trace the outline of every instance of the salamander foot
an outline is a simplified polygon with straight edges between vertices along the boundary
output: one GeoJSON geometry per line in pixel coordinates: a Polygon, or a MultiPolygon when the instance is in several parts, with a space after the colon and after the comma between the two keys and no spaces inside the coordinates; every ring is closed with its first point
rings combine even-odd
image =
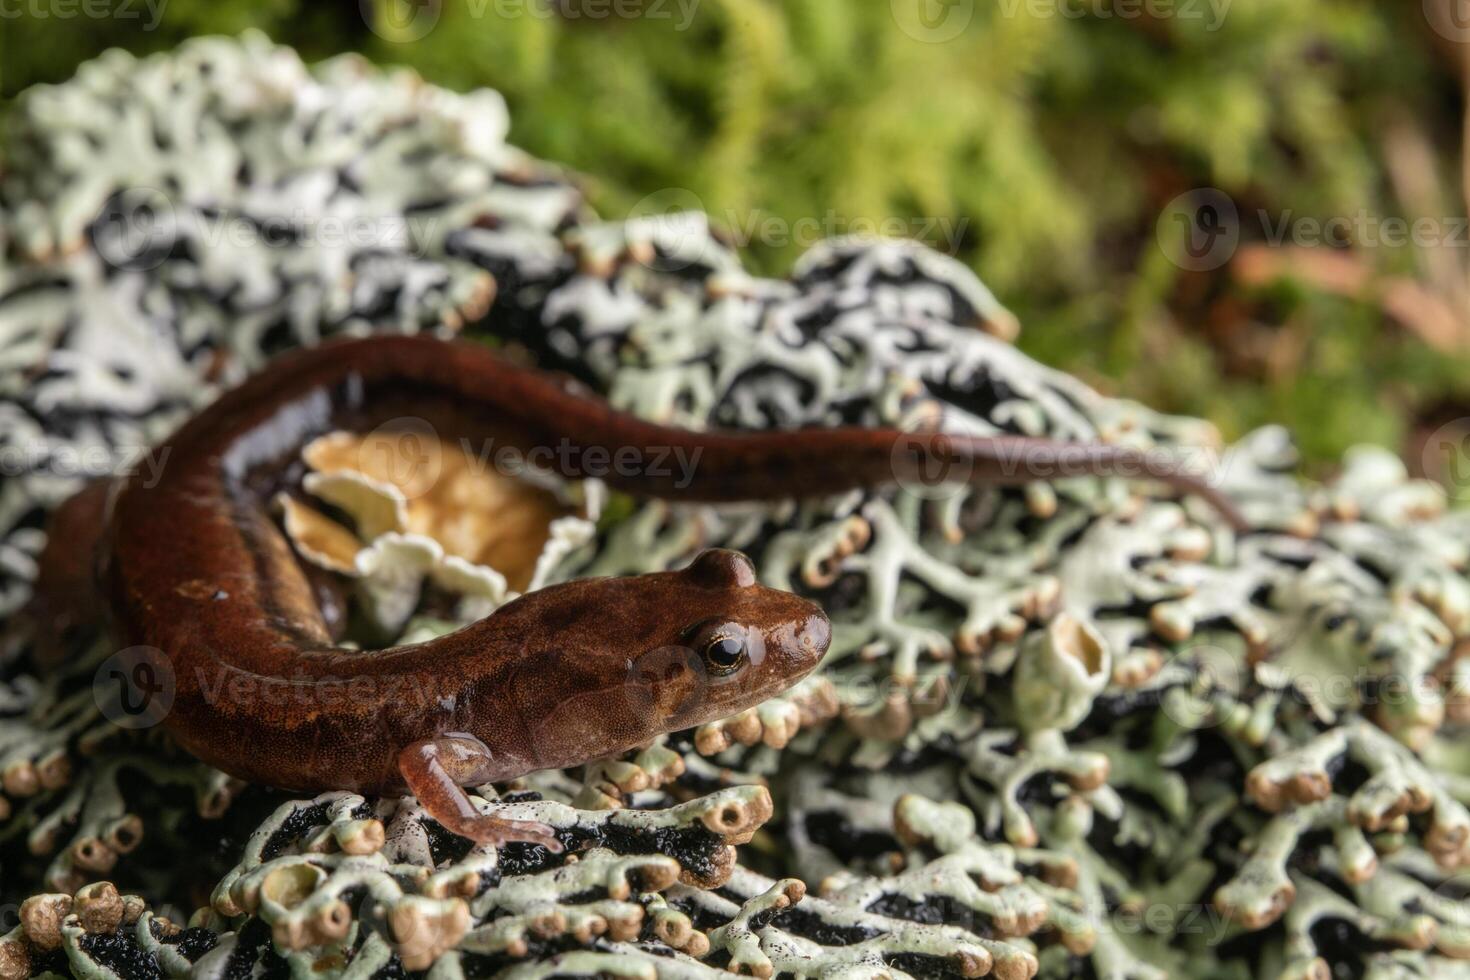
{"type": "Polygon", "coordinates": [[[537,843],[556,854],[564,848],[551,825],[536,821],[516,820],[481,813],[473,804],[461,785],[485,782],[477,773],[483,773],[491,762],[490,750],[479,740],[467,735],[446,735],[416,742],[403,749],[398,756],[399,770],[408,788],[433,818],[449,831],[476,841],[499,846],[509,842],[537,843]]]}

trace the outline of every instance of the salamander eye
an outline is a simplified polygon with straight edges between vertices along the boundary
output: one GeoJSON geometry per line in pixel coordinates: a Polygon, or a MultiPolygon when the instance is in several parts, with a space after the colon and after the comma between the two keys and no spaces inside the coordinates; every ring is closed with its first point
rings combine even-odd
{"type": "Polygon", "coordinates": [[[763,649],[760,645],[758,632],[754,636],[738,623],[722,618],[712,618],[696,623],[684,632],[684,645],[700,657],[706,674],[711,677],[722,677],[732,675],[748,664],[761,662],[763,649]]]}
{"type": "Polygon", "coordinates": [[[711,675],[722,676],[731,674],[744,664],[747,658],[746,644],[742,637],[732,635],[716,636],[707,641],[703,648],[702,653],[706,668],[711,675]]]}

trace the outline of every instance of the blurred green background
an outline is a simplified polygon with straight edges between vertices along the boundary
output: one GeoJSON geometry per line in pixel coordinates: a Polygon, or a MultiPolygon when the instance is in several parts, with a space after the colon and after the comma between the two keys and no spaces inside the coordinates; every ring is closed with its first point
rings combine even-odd
{"type": "Polygon", "coordinates": [[[970,264],[1023,322],[1020,345],[1112,392],[1215,420],[1232,436],[1272,420],[1287,423],[1318,467],[1360,440],[1392,445],[1417,466],[1425,434],[1470,412],[1470,247],[1461,156],[1466,32],[1452,19],[1462,0],[498,0],[8,0],[0,14],[0,93],[7,102],[31,84],[65,80],[79,63],[115,45],[142,53],[171,47],[187,36],[259,28],[313,60],[352,49],[458,90],[490,85],[509,99],[515,143],[584,172],[592,202],[609,218],[663,203],[703,205],[761,272],[782,276],[815,235],[885,227],[921,238],[970,264]],[[1219,188],[1237,210],[1241,246],[1223,261],[1182,262],[1170,202],[1197,188],[1219,188]],[[1416,242],[1390,241],[1393,219],[1429,221],[1416,242]],[[1314,234],[1312,222],[1332,219],[1336,234],[1314,234]]]}

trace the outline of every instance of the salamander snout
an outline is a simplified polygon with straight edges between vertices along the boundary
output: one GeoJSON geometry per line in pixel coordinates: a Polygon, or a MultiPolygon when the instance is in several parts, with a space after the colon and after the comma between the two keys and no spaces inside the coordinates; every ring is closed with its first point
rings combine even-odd
{"type": "Polygon", "coordinates": [[[796,656],[808,662],[805,667],[805,672],[814,669],[828,650],[832,636],[831,623],[825,612],[814,605],[811,613],[797,630],[796,656]]]}
{"type": "Polygon", "coordinates": [[[821,608],[810,600],[784,591],[756,586],[750,589],[749,601],[741,616],[751,638],[752,655],[751,670],[746,683],[763,697],[775,696],[814,670],[827,652],[832,638],[831,622],[821,608]]]}

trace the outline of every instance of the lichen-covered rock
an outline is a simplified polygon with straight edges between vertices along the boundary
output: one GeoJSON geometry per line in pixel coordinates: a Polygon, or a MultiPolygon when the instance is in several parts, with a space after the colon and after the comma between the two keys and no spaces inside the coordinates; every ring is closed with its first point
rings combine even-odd
{"type": "Polygon", "coordinates": [[[1225,448],[1211,426],[1102,396],[1011,347],[1015,322],[962,266],[913,244],[840,240],[817,246],[784,282],[752,278],[698,215],[597,224],[563,174],[506,146],[504,108],[493,94],[455,95],[347,58],[308,71],[292,53],[251,37],[197,42],[143,62],[115,53],[20,101],[8,125],[0,194],[9,266],[0,272],[0,609],[21,608],[43,539],[39,519],[91,474],[154,464],[147,447],[184,414],[282,348],[367,329],[466,332],[576,375],[628,411],[680,424],[748,427],[882,423],[1126,442],[1202,465],[1244,507],[1253,530],[1235,535],[1203,507],[1146,484],[1081,478],[1005,491],[918,485],[803,502],[710,507],[611,498],[597,483],[472,492],[513,507],[515,547],[454,489],[469,465],[453,458],[428,491],[367,465],[349,433],[307,451],[300,488],[280,501],[287,534],[379,632],[421,639],[487,613],[519,591],[576,576],[673,568],[709,544],[746,549],[766,582],[817,597],[834,619],[834,646],[820,673],[765,705],[613,759],[482,789],[477,802],[553,825],[568,854],[513,843],[496,852],[443,832],[414,802],[335,793],[299,800],[236,783],[182,756],[156,731],[121,731],[102,716],[92,691],[112,651],[94,624],[83,624],[63,665],[37,664],[21,618],[8,621],[0,695],[0,901],[20,905],[18,925],[0,937],[0,979],[47,971],[84,976],[595,976],[1198,976],[1464,976],[1470,959],[1470,691],[1470,518],[1380,450],[1354,452],[1328,487],[1297,481],[1286,433],[1261,431],[1225,448]]]}

